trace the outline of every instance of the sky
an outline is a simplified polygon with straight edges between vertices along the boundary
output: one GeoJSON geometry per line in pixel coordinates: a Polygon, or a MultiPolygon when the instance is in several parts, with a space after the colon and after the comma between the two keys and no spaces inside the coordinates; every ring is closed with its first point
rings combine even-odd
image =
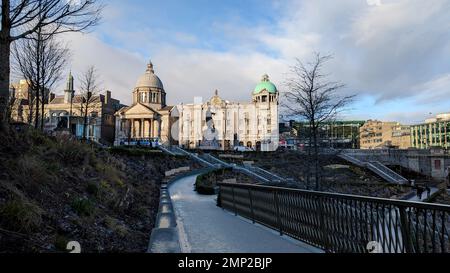
{"type": "MultiPolygon", "coordinates": [[[[324,67],[330,78],[346,85],[341,94],[357,94],[356,99],[348,111],[342,114],[341,119],[398,121],[407,124],[416,123],[442,112],[450,112],[450,0],[210,0],[104,0],[106,6],[101,24],[85,34],[68,34],[64,37],[72,51],[70,67],[76,79],[90,64],[96,66],[104,89],[112,90],[114,96],[126,104],[131,104],[131,94],[139,76],[145,72],[146,64],[151,60],[166,89],[169,104],[189,103],[199,96],[209,99],[217,88],[222,98],[232,101],[250,101],[252,91],[266,72],[281,92],[286,90],[285,81],[296,58],[304,62],[310,61],[314,53],[333,54],[333,59],[324,67]]],[[[56,88],[56,93],[62,93],[64,85],[63,80],[56,88]]]]}

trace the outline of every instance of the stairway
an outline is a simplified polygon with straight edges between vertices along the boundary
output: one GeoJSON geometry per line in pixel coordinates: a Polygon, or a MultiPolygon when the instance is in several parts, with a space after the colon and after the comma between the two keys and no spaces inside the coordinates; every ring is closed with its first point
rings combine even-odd
{"type": "Polygon", "coordinates": [[[377,161],[373,161],[368,163],[367,164],[367,168],[376,173],[382,177],[387,181],[391,183],[400,184],[404,184],[408,183],[408,180],[402,176],[398,174],[383,164],[377,161]]]}
{"type": "Polygon", "coordinates": [[[408,183],[408,180],[384,165],[381,162],[377,161],[364,162],[354,157],[347,154],[342,153],[337,156],[355,165],[360,167],[369,169],[370,170],[381,177],[386,181],[390,183],[397,184],[404,184],[408,183]]]}

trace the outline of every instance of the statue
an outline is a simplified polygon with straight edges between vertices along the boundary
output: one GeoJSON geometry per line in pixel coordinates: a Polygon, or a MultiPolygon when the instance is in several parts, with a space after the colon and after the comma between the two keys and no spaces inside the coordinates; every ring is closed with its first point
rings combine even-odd
{"type": "Polygon", "coordinates": [[[218,131],[216,130],[213,118],[214,114],[209,107],[207,111],[206,112],[206,120],[205,118],[206,123],[205,130],[203,130],[203,138],[202,142],[200,146],[201,148],[205,148],[216,149],[220,147],[218,141],[218,131]]]}

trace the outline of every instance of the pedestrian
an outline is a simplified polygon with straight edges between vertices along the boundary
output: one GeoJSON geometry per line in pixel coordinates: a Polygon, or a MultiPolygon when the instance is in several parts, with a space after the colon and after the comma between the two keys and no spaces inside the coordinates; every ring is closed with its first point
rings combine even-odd
{"type": "Polygon", "coordinates": [[[426,186],[427,196],[428,200],[431,196],[431,188],[428,186],[426,186]]]}
{"type": "Polygon", "coordinates": [[[424,190],[423,188],[419,186],[417,189],[417,192],[419,200],[421,201],[422,199],[423,194],[424,190]]]}
{"type": "Polygon", "coordinates": [[[447,181],[448,187],[450,190],[450,170],[448,169],[447,168],[448,175],[447,176],[447,181]]]}

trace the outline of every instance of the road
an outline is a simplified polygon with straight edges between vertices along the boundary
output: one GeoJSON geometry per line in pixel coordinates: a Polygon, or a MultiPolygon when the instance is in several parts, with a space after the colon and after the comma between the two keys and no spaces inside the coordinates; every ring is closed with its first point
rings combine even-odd
{"type": "Polygon", "coordinates": [[[170,186],[169,190],[175,210],[180,238],[182,252],[187,253],[319,253],[323,251],[301,242],[285,236],[281,236],[275,231],[262,226],[253,224],[249,221],[223,210],[216,206],[216,196],[207,196],[199,195],[192,189],[195,182],[196,176],[189,176],[181,179],[170,186]]]}

